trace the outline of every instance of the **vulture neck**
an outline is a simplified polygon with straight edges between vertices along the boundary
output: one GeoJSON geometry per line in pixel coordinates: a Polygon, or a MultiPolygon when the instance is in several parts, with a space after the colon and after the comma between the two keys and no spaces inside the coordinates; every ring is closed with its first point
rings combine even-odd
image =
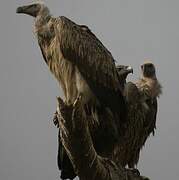
{"type": "Polygon", "coordinates": [[[44,11],[44,12],[39,14],[35,19],[35,34],[37,35],[38,39],[38,41],[42,43],[46,43],[48,44],[54,36],[54,32],[51,27],[52,27],[51,19],[53,19],[49,12],[50,11],[44,11]]]}
{"type": "Polygon", "coordinates": [[[39,14],[35,19],[35,27],[37,30],[42,28],[44,25],[48,24],[49,21],[52,17],[48,9],[43,10],[40,14],[39,12],[39,14]]]}

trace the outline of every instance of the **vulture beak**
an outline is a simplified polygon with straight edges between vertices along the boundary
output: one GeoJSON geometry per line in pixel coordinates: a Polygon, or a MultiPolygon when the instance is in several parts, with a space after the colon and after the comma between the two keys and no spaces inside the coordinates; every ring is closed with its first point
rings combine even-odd
{"type": "Polygon", "coordinates": [[[133,73],[133,68],[130,66],[128,66],[126,70],[130,73],[134,74],[133,73]]]}
{"type": "Polygon", "coordinates": [[[18,7],[16,11],[16,13],[20,13],[29,15],[35,17],[37,16],[40,11],[41,6],[39,5],[41,4],[31,4],[33,5],[22,6],[18,7]]]}
{"type": "Polygon", "coordinates": [[[28,8],[24,6],[23,7],[19,7],[16,9],[16,13],[24,13],[26,11],[24,10],[28,8]]]}

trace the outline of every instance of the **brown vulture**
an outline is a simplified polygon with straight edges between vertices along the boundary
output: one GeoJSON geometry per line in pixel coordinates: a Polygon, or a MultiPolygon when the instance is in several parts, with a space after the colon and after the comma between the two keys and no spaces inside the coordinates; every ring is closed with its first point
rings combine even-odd
{"type": "Polygon", "coordinates": [[[161,90],[161,86],[157,79],[155,67],[153,63],[148,61],[141,65],[142,75],[141,79],[140,79],[135,83],[129,82],[125,84],[124,93],[125,98],[126,96],[127,106],[127,126],[124,137],[125,140],[118,144],[115,151],[116,155],[117,162],[119,162],[124,166],[128,165],[130,168],[134,168],[137,164],[139,160],[140,150],[144,145],[147,139],[152,132],[153,136],[156,127],[157,109],[157,99],[162,92],[161,90]]]}
{"type": "Polygon", "coordinates": [[[29,5],[23,6],[17,8],[17,13],[22,13],[34,17],[35,21],[35,31],[38,41],[44,60],[62,88],[65,98],[66,104],[73,104],[79,95],[83,94],[83,105],[86,112],[87,119],[89,119],[89,127],[90,127],[94,145],[98,153],[107,156],[110,154],[114,146],[118,141],[119,137],[123,134],[127,116],[126,111],[126,103],[123,95],[118,72],[115,65],[115,61],[111,54],[92,32],[91,32],[87,26],[77,24],[65,17],[61,16],[56,18],[51,16],[49,9],[42,3],[34,3],[29,5]]]}
{"type": "Polygon", "coordinates": [[[23,13],[35,17],[35,30],[40,48],[44,59],[50,70],[55,76],[63,90],[66,102],[69,104],[73,103],[81,93],[85,97],[83,103],[85,107],[93,116],[96,121],[98,121],[98,109],[108,109],[113,115],[118,123],[119,124],[126,119],[125,101],[121,91],[114,59],[111,54],[96,37],[95,35],[92,35],[91,31],[85,26],[78,25],[67,18],[62,16],[57,18],[52,17],[47,7],[42,3],[33,3],[33,4],[17,8],[17,13],[23,13]]]}

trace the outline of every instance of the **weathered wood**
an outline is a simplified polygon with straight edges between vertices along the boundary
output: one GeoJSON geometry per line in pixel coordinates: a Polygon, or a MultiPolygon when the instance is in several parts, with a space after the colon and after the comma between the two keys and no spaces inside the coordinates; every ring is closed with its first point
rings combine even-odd
{"type": "Polygon", "coordinates": [[[74,168],[77,174],[81,180],[148,180],[148,178],[141,176],[138,170],[133,170],[122,168],[122,166],[116,164],[112,161],[110,159],[104,158],[98,155],[94,149],[92,140],[90,134],[87,121],[86,122],[85,114],[82,109],[80,103],[82,97],[79,97],[77,101],[72,105],[65,104],[61,98],[58,98],[58,106],[57,115],[59,122],[59,126],[61,134],[60,133],[62,143],[65,148],[68,155],[72,162],[74,168]]]}

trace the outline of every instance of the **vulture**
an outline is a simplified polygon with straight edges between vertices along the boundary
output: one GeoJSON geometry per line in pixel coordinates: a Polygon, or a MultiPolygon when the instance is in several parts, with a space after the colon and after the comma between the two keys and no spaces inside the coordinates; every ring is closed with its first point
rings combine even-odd
{"type": "MultiPolygon", "coordinates": [[[[100,155],[109,156],[114,146],[123,135],[127,117],[127,108],[125,99],[123,95],[123,90],[120,84],[120,77],[116,67],[114,58],[104,45],[100,41],[91,31],[86,25],[79,25],[66,17],[62,16],[56,18],[51,15],[48,7],[43,4],[45,3],[34,3],[29,5],[18,7],[16,12],[26,14],[31,16],[35,19],[35,23],[34,27],[39,46],[45,62],[53,75],[54,75],[62,89],[67,104],[73,104],[80,95],[83,95],[83,105],[89,125],[91,134],[96,150],[100,155]]],[[[60,151],[63,157],[65,157],[63,147],[60,151]]],[[[59,168],[62,168],[61,164],[59,162],[59,168]]]]}
{"type": "Polygon", "coordinates": [[[84,106],[88,111],[88,113],[92,114],[95,120],[98,121],[98,111],[106,109],[112,113],[118,124],[122,123],[126,118],[126,106],[124,98],[122,94],[114,59],[111,54],[96,37],[86,26],[77,24],[65,17],[61,16],[57,18],[52,17],[48,8],[42,3],[33,3],[33,4],[17,8],[17,13],[21,13],[29,15],[35,18],[35,30],[38,41],[44,60],[62,88],[65,98],[66,104],[72,104],[81,93],[85,97],[83,101],[84,106]]]}
{"type": "MultiPolygon", "coordinates": [[[[128,74],[124,70],[125,68],[120,69],[120,67],[116,68],[115,61],[112,55],[100,41],[91,31],[86,25],[79,25],[66,17],[62,16],[56,18],[51,15],[48,7],[41,3],[34,3],[29,5],[23,6],[17,8],[17,13],[22,13],[34,17],[35,21],[35,31],[40,48],[45,62],[63,90],[65,100],[67,104],[73,104],[79,95],[83,95],[83,104],[94,146],[98,154],[107,157],[113,155],[123,166],[127,165],[132,168],[138,163],[140,152],[150,134],[154,132],[156,124],[157,108],[157,99],[161,93],[161,86],[156,77],[155,66],[151,63],[145,63],[141,66],[142,72],[142,78],[136,83],[130,82],[126,83],[126,78],[128,74]]],[[[59,168],[63,170],[65,175],[61,179],[72,179],[76,176],[66,153],[59,141],[59,151],[58,160],[59,168]]]]}
{"type": "Polygon", "coordinates": [[[154,135],[155,130],[156,126],[157,110],[157,99],[162,92],[162,88],[156,76],[156,70],[154,65],[151,61],[147,61],[141,65],[142,76],[136,83],[130,82],[125,83],[124,91],[124,95],[127,103],[127,121],[125,133],[124,137],[125,140],[117,145],[115,150],[116,154],[116,161],[123,165],[124,168],[127,164],[129,168],[135,168],[139,160],[140,153],[141,149],[145,144],[148,137],[152,134],[154,135]]]}

